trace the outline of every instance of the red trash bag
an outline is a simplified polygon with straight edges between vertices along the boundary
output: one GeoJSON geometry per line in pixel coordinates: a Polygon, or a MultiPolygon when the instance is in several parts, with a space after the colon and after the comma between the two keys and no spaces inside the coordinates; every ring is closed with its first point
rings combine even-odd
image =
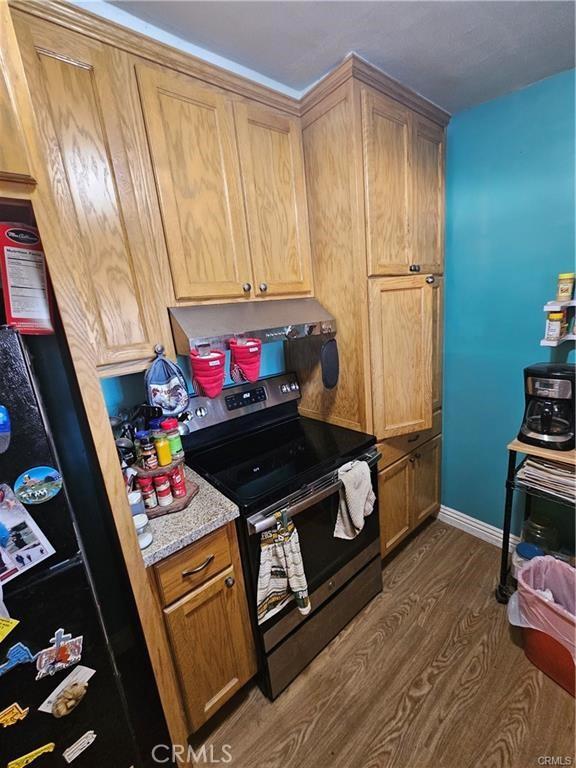
{"type": "Polygon", "coordinates": [[[573,696],[575,695],[576,642],[576,570],[566,563],[549,556],[535,558],[522,568],[518,575],[518,605],[522,621],[525,653],[532,663],[553,679],[573,696]],[[542,593],[548,589],[552,594],[554,600],[547,600],[542,593]]]}

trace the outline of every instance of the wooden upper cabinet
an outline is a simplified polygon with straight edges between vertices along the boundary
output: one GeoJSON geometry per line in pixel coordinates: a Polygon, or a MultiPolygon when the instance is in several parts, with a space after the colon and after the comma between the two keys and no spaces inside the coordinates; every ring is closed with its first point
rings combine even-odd
{"type": "Polygon", "coordinates": [[[31,183],[33,179],[27,152],[26,141],[20,113],[21,92],[26,90],[27,86],[17,41],[7,1],[0,0],[0,168],[0,179],[4,180],[31,183]]]}
{"type": "Polygon", "coordinates": [[[74,217],[80,237],[77,244],[76,269],[85,292],[77,296],[78,310],[88,321],[91,337],[85,341],[95,346],[98,366],[106,366],[138,361],[141,369],[152,356],[155,343],[162,343],[169,352],[172,345],[162,282],[162,241],[150,203],[153,180],[141,160],[146,157],[144,128],[138,111],[137,89],[129,58],[122,52],[58,27],[25,17],[17,16],[16,29],[22,46],[29,84],[41,125],[41,133],[52,168],[54,192],[62,216],[74,217]]]}
{"type": "Polygon", "coordinates": [[[251,274],[238,159],[237,154],[232,103],[222,92],[202,85],[195,79],[172,71],[156,69],[142,65],[137,67],[138,80],[153,165],[157,183],[175,294],[176,298],[185,300],[240,297],[250,292],[242,287],[251,282],[251,274]]]}
{"type": "Polygon", "coordinates": [[[378,439],[414,432],[432,427],[432,343],[433,289],[425,276],[402,277],[370,280],[369,303],[372,367],[373,429],[378,439]]]}
{"type": "Polygon", "coordinates": [[[299,120],[247,102],[235,104],[236,125],[246,206],[255,291],[257,295],[277,295],[310,293],[312,289],[312,271],[301,130],[299,120]]]}
{"type": "Polygon", "coordinates": [[[366,230],[366,242],[368,271],[369,275],[403,274],[409,272],[411,261],[410,229],[412,216],[411,135],[411,112],[399,103],[364,86],[361,90],[366,230]]]}
{"type": "Polygon", "coordinates": [[[421,272],[443,273],[444,227],[444,129],[419,115],[414,115],[413,132],[413,161],[414,171],[413,175],[414,195],[413,226],[413,261],[420,266],[421,272]]]}
{"type": "Polygon", "coordinates": [[[444,335],[443,331],[444,317],[444,290],[443,277],[439,276],[434,276],[432,299],[433,304],[432,309],[432,409],[435,411],[442,408],[443,376],[443,339],[444,335]]]}

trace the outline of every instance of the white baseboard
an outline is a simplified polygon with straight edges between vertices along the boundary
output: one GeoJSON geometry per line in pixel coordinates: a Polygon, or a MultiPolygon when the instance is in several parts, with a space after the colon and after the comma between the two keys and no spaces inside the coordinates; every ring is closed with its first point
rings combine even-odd
{"type": "MultiPolygon", "coordinates": [[[[502,545],[502,529],[478,520],[452,508],[442,505],[438,513],[437,518],[446,524],[464,531],[491,544],[500,548],[502,545]]],[[[510,535],[510,549],[513,549],[520,540],[518,536],[510,535]]]]}

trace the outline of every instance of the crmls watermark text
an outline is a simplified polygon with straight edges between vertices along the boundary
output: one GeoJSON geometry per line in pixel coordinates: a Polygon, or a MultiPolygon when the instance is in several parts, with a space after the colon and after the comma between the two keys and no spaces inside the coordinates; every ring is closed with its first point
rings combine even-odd
{"type": "Polygon", "coordinates": [[[203,745],[197,749],[187,745],[177,745],[157,744],[152,750],[151,755],[155,763],[160,764],[194,765],[201,764],[226,764],[232,762],[232,758],[231,745],[225,744],[217,750],[213,745],[203,745]]]}
{"type": "Polygon", "coordinates": [[[571,756],[558,756],[542,755],[537,758],[537,762],[539,766],[573,766],[573,760],[571,756]]]}

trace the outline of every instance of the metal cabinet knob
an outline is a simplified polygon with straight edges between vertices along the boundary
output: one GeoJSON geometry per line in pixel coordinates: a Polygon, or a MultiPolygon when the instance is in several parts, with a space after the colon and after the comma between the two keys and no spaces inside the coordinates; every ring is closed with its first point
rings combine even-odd
{"type": "Polygon", "coordinates": [[[411,264],[409,268],[409,271],[418,273],[421,269],[420,265],[416,264],[411,264]]]}
{"type": "Polygon", "coordinates": [[[433,284],[435,281],[435,279],[433,275],[430,275],[426,277],[426,282],[429,284],[433,284]]]}
{"type": "Polygon", "coordinates": [[[249,293],[251,291],[252,287],[251,283],[247,282],[243,284],[242,288],[245,293],[249,293]]]}
{"type": "Polygon", "coordinates": [[[416,459],[415,457],[410,457],[409,462],[413,464],[414,462],[415,464],[416,459]]]}
{"type": "Polygon", "coordinates": [[[234,586],[235,582],[235,581],[234,577],[230,576],[225,579],[225,584],[227,588],[230,588],[234,586]]]}
{"type": "Polygon", "coordinates": [[[259,286],[259,290],[263,293],[264,293],[268,290],[268,286],[267,283],[262,282],[259,286]]]}

